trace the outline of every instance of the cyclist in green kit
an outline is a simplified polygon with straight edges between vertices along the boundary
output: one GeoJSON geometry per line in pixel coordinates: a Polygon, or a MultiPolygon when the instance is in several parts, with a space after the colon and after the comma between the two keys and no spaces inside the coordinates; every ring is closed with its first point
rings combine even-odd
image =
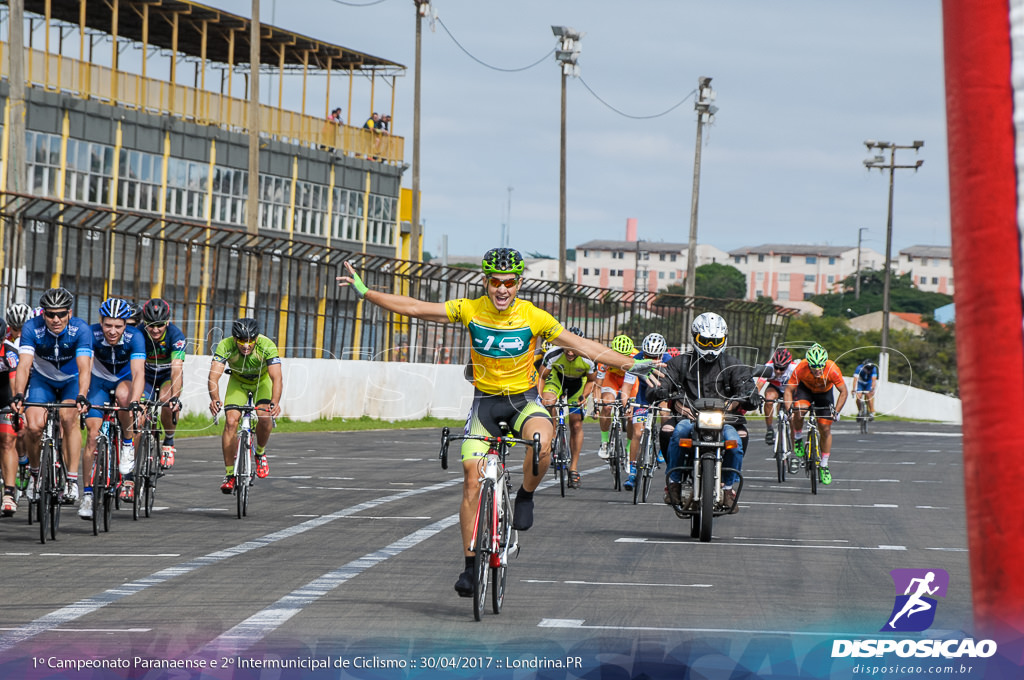
{"type": "MultiPolygon", "coordinates": [[[[281,363],[278,348],[270,338],[261,334],[256,320],[251,318],[240,318],[233,323],[231,336],[223,339],[216,348],[208,379],[211,412],[215,417],[225,404],[243,406],[247,403],[248,393],[253,392],[258,418],[256,429],[256,473],[259,478],[266,478],[270,472],[265,449],[270,436],[274,418],[282,413],[279,404],[283,389],[281,363]],[[223,404],[220,398],[219,381],[227,368],[230,374],[223,404]]],[[[225,426],[222,437],[222,446],[226,474],[220,488],[225,495],[233,492],[235,480],[233,471],[240,412],[231,409],[225,413],[225,426]]]]}

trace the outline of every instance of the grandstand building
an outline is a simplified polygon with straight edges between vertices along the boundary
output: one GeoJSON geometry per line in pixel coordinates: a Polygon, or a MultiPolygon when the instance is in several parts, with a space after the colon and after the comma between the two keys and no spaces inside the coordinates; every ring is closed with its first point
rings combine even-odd
{"type": "MultiPolygon", "coordinates": [[[[189,314],[202,319],[216,293],[222,294],[224,309],[246,305],[244,276],[219,280],[216,270],[255,260],[269,277],[271,264],[300,257],[307,262],[325,262],[338,252],[407,258],[409,243],[403,243],[400,216],[403,138],[363,127],[370,112],[352,114],[353,87],[370,88],[370,109],[394,111],[395,78],[406,68],[398,63],[261,23],[260,81],[276,83],[276,100],[262,95],[259,116],[258,236],[247,235],[250,19],[185,0],[18,0],[24,8],[23,38],[25,152],[23,176],[9,169],[11,115],[18,115],[19,103],[11,101],[11,7],[6,1],[0,8],[3,30],[0,42],[0,101],[2,120],[0,263],[4,273],[0,303],[36,299],[41,289],[61,284],[88,298],[112,294],[144,299],[157,294],[193,308],[189,314]],[[321,101],[306,101],[307,86],[314,77],[328,95],[321,101]],[[284,99],[285,82],[302,78],[302,97],[284,99]],[[348,101],[348,115],[341,121],[327,121],[336,103],[348,101]],[[391,101],[372,101],[377,82],[388,95],[391,101]]],[[[283,331],[271,317],[299,291],[294,272],[275,284],[277,296],[263,311],[270,330],[283,331]]]]}

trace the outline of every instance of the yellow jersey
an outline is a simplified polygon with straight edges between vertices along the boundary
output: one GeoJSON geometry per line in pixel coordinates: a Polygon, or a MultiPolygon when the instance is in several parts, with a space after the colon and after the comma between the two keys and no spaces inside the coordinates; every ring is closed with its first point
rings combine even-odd
{"type": "Polygon", "coordinates": [[[463,298],[446,301],[445,308],[449,320],[466,325],[471,337],[471,354],[475,385],[480,391],[490,394],[520,394],[536,386],[537,372],[533,362],[537,338],[550,341],[562,333],[563,327],[553,316],[529,302],[516,298],[506,311],[498,311],[487,295],[476,299],[463,298]]]}

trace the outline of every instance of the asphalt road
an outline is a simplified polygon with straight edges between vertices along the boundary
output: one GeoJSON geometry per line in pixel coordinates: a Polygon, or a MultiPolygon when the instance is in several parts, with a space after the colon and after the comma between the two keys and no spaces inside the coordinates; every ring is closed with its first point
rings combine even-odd
{"type": "MultiPolygon", "coordinates": [[[[760,424],[754,424],[739,514],[716,519],[711,543],[690,539],[689,526],[661,502],[661,484],[646,505],[633,506],[631,494],[613,491],[608,467],[591,452],[582,458],[583,487],[564,498],[548,482],[538,494],[536,525],[521,535],[522,552],[512,562],[503,613],[474,622],[469,599],[457,597],[452,586],[462,566],[457,520],[461,475],[456,464],[444,472],[437,463],[438,431],[418,430],[274,435],[270,449],[271,476],[254,487],[248,517],[236,520],[234,498],[220,494],[219,438],[179,439],[178,463],[159,483],[155,517],[132,522],[130,508],[116,512],[111,532],[93,537],[90,526],[66,507],[57,541],[41,545],[22,508],[16,517],[0,520],[0,569],[4,584],[0,624],[0,677],[283,677],[239,668],[254,659],[329,659],[334,669],[320,674],[307,666],[297,677],[398,677],[380,665],[405,663],[405,677],[459,665],[458,678],[511,672],[555,663],[616,667],[633,676],[641,660],[647,670],[694,662],[789,668],[826,654],[835,637],[877,637],[893,608],[894,586],[889,571],[898,568],[943,568],[950,576],[948,593],[938,604],[933,630],[952,631],[970,628],[971,607],[962,477],[962,445],[959,427],[913,423],[875,423],[871,435],[855,434],[855,423],[836,425],[832,484],[813,496],[802,474],[779,485],[760,424]],[[132,669],[91,676],[87,669],[54,676],[53,664],[65,659],[129,659],[132,669]],[[193,665],[179,674],[146,666],[150,661],[193,665]]],[[[587,446],[593,451],[596,427],[587,425],[587,446]]]]}

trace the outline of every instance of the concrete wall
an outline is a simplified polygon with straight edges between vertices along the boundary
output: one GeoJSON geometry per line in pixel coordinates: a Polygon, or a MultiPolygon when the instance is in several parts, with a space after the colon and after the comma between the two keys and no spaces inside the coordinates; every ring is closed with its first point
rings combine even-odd
{"type": "MultiPolygon", "coordinates": [[[[426,416],[462,419],[469,411],[473,387],[463,378],[463,365],[444,365],[285,358],[283,362],[284,392],[282,407],[285,417],[305,421],[334,417],[357,418],[364,415],[387,420],[417,419],[426,416]]],[[[879,414],[953,423],[962,423],[960,399],[890,382],[879,386],[875,407],[879,414]]],[[[207,378],[212,357],[191,355],[186,358],[184,401],[185,412],[208,412],[207,378]]],[[[842,413],[844,418],[857,416],[850,380],[846,379],[852,393],[842,413]]],[[[222,398],[228,377],[221,380],[222,398]]]]}

